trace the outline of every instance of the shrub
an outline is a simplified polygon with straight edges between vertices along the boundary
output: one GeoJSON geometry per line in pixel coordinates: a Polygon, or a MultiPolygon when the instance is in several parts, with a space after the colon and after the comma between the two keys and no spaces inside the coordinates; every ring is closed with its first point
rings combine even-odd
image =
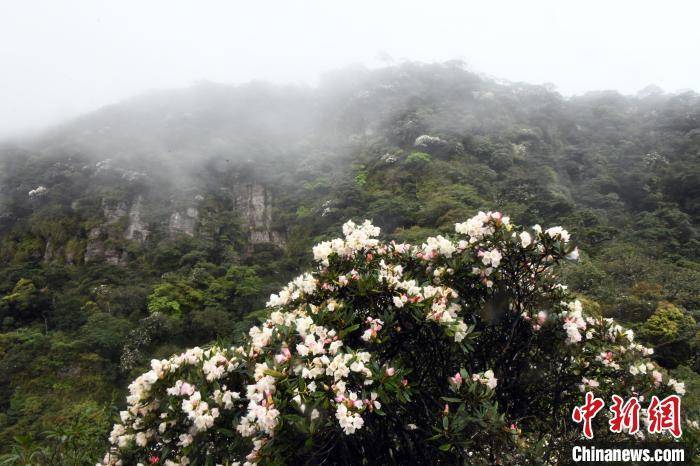
{"type": "MultiPolygon", "coordinates": [[[[242,347],[194,348],[165,360],[152,360],[152,368],[129,385],[128,406],[110,434],[111,447],[103,464],[305,464],[514,464],[558,462],[570,453],[565,444],[580,437],[580,430],[570,421],[573,407],[582,402],[584,390],[609,401],[613,392],[628,397],[684,393],[684,384],[673,380],[648,357],[653,351],[635,343],[633,333],[598,315],[588,315],[581,303],[555,280],[556,266],[566,258],[576,259],[577,251],[562,228],[520,230],[499,213],[482,213],[455,227],[455,237],[430,237],[421,246],[378,241],[379,230],[367,221],[360,225],[348,221],[343,227],[344,238],[318,244],[312,251],[319,267],[298,277],[269,299],[267,315],[261,325],[252,327],[242,347]]],[[[603,411],[595,419],[596,439],[628,436],[609,432],[603,411]]]]}
{"type": "Polygon", "coordinates": [[[430,155],[424,152],[414,151],[406,158],[406,163],[413,166],[422,166],[430,163],[432,159],[430,155]]]}

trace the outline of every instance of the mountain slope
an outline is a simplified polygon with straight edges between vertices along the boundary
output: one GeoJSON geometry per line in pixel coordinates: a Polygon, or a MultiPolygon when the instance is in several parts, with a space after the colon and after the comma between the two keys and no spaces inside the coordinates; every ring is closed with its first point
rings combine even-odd
{"type": "Polygon", "coordinates": [[[675,95],[653,92],[635,97],[600,91],[566,100],[546,87],[499,82],[465,71],[459,64],[425,65],[416,63],[372,71],[350,68],[327,75],[318,88],[276,87],[258,82],[237,87],[203,83],[184,90],[155,92],[108,107],[51,130],[37,139],[6,145],[0,149],[0,363],[6,399],[0,401],[0,446],[22,432],[41,439],[44,431],[75,422],[89,438],[83,451],[98,451],[109,419],[103,407],[119,402],[126,381],[153,355],[165,355],[179,348],[237,336],[268,295],[309,263],[308,249],[315,241],[334,234],[345,219],[372,218],[386,236],[409,240],[449,229],[478,210],[504,210],[519,224],[560,223],[572,231],[583,252],[580,266],[565,271],[571,286],[599,304],[603,313],[628,321],[660,348],[656,356],[666,367],[691,366],[698,370],[696,329],[688,321],[671,336],[658,336],[653,319],[672,307],[691,319],[700,317],[700,95],[691,92],[675,95]]]}

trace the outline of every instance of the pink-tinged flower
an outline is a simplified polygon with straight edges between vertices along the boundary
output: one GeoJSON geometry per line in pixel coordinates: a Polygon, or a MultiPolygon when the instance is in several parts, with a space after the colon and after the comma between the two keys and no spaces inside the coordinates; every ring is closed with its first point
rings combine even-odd
{"type": "Polygon", "coordinates": [[[275,355],[275,361],[279,364],[281,364],[291,359],[291,354],[290,350],[286,347],[285,347],[281,349],[281,353],[275,355]]]}
{"type": "Polygon", "coordinates": [[[180,390],[180,394],[183,395],[191,396],[194,392],[195,391],[195,387],[190,384],[186,382],[185,382],[181,385],[180,390]]]}
{"type": "Polygon", "coordinates": [[[590,387],[595,388],[599,387],[600,384],[594,379],[588,379],[584,377],[582,380],[584,384],[589,386],[590,387]]]}
{"type": "Polygon", "coordinates": [[[149,463],[152,464],[157,464],[159,462],[160,458],[156,456],[150,456],[149,459],[149,463]]]}
{"type": "Polygon", "coordinates": [[[449,405],[447,403],[444,405],[444,409],[443,411],[444,415],[448,415],[449,413],[449,405]]]}
{"type": "Polygon", "coordinates": [[[386,374],[391,377],[392,376],[395,374],[395,369],[396,368],[390,367],[386,369],[386,374]]]}
{"type": "Polygon", "coordinates": [[[546,321],[548,317],[548,316],[547,312],[543,311],[539,311],[537,315],[537,320],[539,325],[543,325],[546,321]]]}
{"type": "Polygon", "coordinates": [[[451,387],[456,391],[461,387],[463,380],[461,375],[458,371],[453,377],[448,377],[448,381],[451,387]]]}

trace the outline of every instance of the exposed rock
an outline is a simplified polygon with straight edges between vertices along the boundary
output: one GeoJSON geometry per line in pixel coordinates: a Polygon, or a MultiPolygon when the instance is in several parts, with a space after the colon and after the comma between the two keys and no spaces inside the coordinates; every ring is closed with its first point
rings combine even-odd
{"type": "Polygon", "coordinates": [[[285,245],[286,240],[286,236],[284,232],[272,230],[271,232],[270,230],[270,242],[276,245],[281,247],[285,245]]]}
{"type": "Polygon", "coordinates": [[[185,234],[189,236],[194,236],[196,226],[198,217],[198,209],[191,207],[184,213],[177,211],[171,214],[168,226],[168,230],[171,235],[180,234],[185,234]]]}
{"type": "Polygon", "coordinates": [[[105,244],[105,231],[102,227],[98,226],[91,229],[88,233],[88,237],[84,257],[84,263],[98,262],[103,261],[113,265],[125,265],[127,257],[125,252],[123,253],[111,247],[107,247],[105,244]]]}
{"type": "Polygon", "coordinates": [[[125,265],[127,261],[127,253],[105,245],[105,231],[100,227],[93,227],[88,233],[88,237],[84,257],[84,263],[105,262],[114,265],[125,265]]]}
{"type": "Polygon", "coordinates": [[[101,260],[104,256],[105,251],[105,247],[101,237],[102,237],[102,231],[100,227],[93,227],[88,233],[88,238],[84,258],[85,263],[93,262],[101,260]]]}
{"type": "Polygon", "coordinates": [[[125,235],[127,239],[138,241],[140,244],[145,242],[150,232],[142,219],[142,196],[139,195],[136,200],[132,205],[129,211],[129,222],[125,235]]]}
{"type": "Polygon", "coordinates": [[[266,187],[258,183],[244,183],[234,187],[234,192],[236,208],[240,215],[245,228],[249,230],[249,240],[251,244],[273,243],[279,246],[283,246],[285,242],[285,235],[282,231],[273,230],[272,223],[272,195],[266,187]]]}
{"type": "Polygon", "coordinates": [[[102,234],[102,229],[99,227],[93,227],[88,233],[88,239],[91,240],[95,240],[100,238],[102,234]]]}
{"type": "Polygon", "coordinates": [[[117,265],[121,266],[126,264],[128,259],[128,255],[127,255],[126,251],[120,252],[113,248],[109,248],[104,251],[104,261],[112,265],[117,265]]]}
{"type": "Polygon", "coordinates": [[[74,256],[74,252],[71,250],[67,251],[65,246],[60,244],[56,245],[50,236],[46,241],[43,259],[44,262],[62,261],[67,264],[74,264],[75,257],[74,256]]]}
{"type": "Polygon", "coordinates": [[[110,202],[103,199],[102,202],[103,213],[105,218],[106,224],[112,224],[118,221],[127,214],[127,210],[128,208],[126,203],[122,201],[116,202],[110,202]]]}
{"type": "Polygon", "coordinates": [[[46,241],[45,250],[43,257],[43,261],[46,262],[51,261],[54,256],[54,251],[53,247],[50,236],[46,241]]]}

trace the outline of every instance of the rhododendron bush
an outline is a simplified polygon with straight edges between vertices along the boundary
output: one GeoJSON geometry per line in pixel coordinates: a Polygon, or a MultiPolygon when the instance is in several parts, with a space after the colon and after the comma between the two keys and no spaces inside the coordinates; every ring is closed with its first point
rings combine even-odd
{"type": "MultiPolygon", "coordinates": [[[[555,279],[555,270],[562,261],[579,257],[566,231],[559,227],[520,229],[499,213],[483,213],[455,226],[455,234],[429,238],[420,246],[378,240],[379,230],[368,222],[344,224],[344,237],[319,244],[312,249],[318,268],[295,279],[269,300],[266,320],[251,329],[243,346],[194,348],[165,360],[152,360],[152,368],[129,386],[128,406],[109,436],[112,447],[103,460],[105,464],[278,464],[495,463],[560,462],[564,444],[581,436],[581,428],[570,420],[573,407],[582,403],[586,390],[608,401],[614,393],[624,397],[683,394],[683,383],[673,380],[649,358],[652,351],[635,342],[633,333],[592,312],[555,279]]],[[[607,412],[601,412],[594,421],[596,439],[629,438],[627,433],[611,434],[607,427],[607,412]]]]}

